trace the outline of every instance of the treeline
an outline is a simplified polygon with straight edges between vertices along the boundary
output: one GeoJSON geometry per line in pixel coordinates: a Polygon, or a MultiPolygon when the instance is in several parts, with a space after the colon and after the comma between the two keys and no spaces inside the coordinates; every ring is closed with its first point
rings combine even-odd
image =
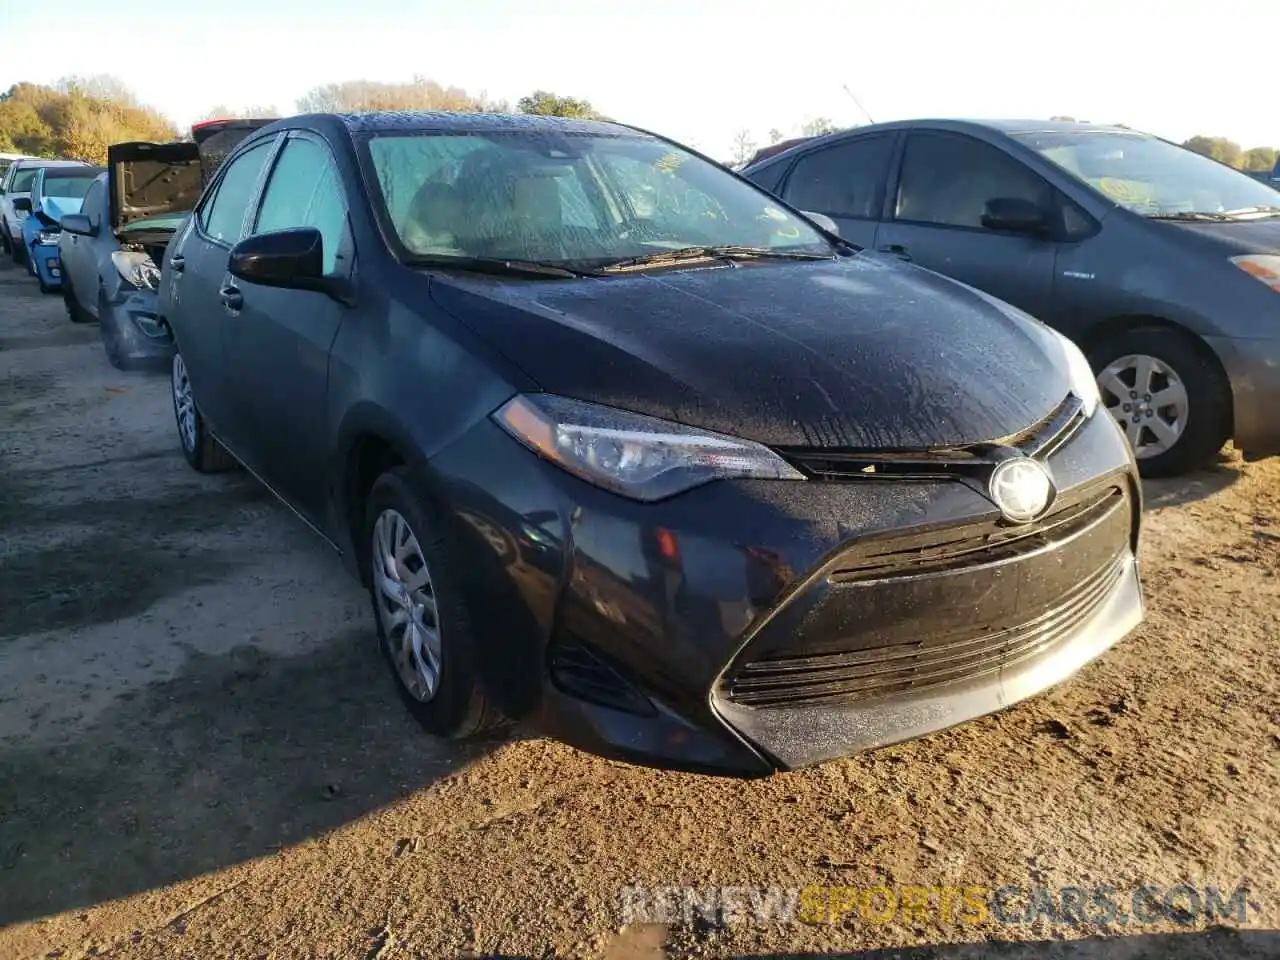
{"type": "MultiPolygon", "coordinates": [[[[157,111],[140,103],[131,91],[112,76],[68,77],[52,85],[17,83],[0,96],[0,152],[62,157],[104,164],[108,144],[132,140],[166,141],[188,135],[157,111]]],[[[361,80],[327,84],[312,89],[297,100],[295,112],[348,112],[377,110],[514,112],[603,119],[589,101],[539,90],[519,99],[515,105],[417,76],[409,82],[391,83],[361,80]]],[[[221,103],[202,114],[202,119],[236,116],[275,117],[285,115],[277,106],[251,105],[233,108],[221,103]]]]}
{"type": "Polygon", "coordinates": [[[1280,147],[1255,147],[1246,149],[1226,138],[1198,135],[1187,140],[1182,145],[1189,149],[1244,171],[1272,171],[1280,157],[1280,147]]]}
{"type": "MultiPolygon", "coordinates": [[[[1280,155],[1280,147],[1257,147],[1246,149],[1226,138],[1197,135],[1182,142],[1183,147],[1244,171],[1271,171],[1280,155]]],[[[1054,116],[1049,119],[1077,122],[1072,116],[1054,116]]],[[[1122,128],[1125,124],[1116,124],[1122,128]]]]}
{"type": "Polygon", "coordinates": [[[131,140],[167,141],[178,136],[173,123],[153,109],[139,103],[130,91],[110,76],[84,78],[67,77],[51,86],[18,82],[0,97],[0,151],[78,159],[100,164],[105,163],[108,144],[131,140]]]}

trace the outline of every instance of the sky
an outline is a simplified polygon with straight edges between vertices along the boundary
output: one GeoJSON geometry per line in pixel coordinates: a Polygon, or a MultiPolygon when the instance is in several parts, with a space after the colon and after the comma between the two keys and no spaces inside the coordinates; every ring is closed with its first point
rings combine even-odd
{"type": "Polygon", "coordinates": [[[1061,2],[980,0],[795,0],[785,3],[750,0],[584,0],[216,0],[160,5],[129,0],[60,0],[55,6],[0,0],[0,91],[19,81],[49,83],[65,75],[111,74],[183,127],[215,106],[274,105],[287,114],[300,94],[319,84],[350,79],[407,81],[418,75],[511,102],[537,88],[588,99],[602,112],[728,160],[743,129],[762,146],[772,128],[793,136],[805,121],[824,116],[839,125],[920,117],[1048,118],[1053,115],[1124,124],[1179,141],[1195,134],[1223,135],[1246,146],[1280,145],[1274,39],[1280,16],[1275,0],[1126,0],[1061,2]],[[41,43],[52,10],[56,24],[41,43]]]}

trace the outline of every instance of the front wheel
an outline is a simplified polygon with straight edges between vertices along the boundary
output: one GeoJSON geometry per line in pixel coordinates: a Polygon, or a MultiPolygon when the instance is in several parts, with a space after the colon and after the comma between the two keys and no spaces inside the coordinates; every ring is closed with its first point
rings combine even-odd
{"type": "Polygon", "coordinates": [[[1181,331],[1160,327],[1139,327],[1113,333],[1090,350],[1090,360],[1097,376],[1103,404],[1125,433],[1133,449],[1141,474],[1148,477],[1172,476],[1208,465],[1230,436],[1231,390],[1223,371],[1181,331]]]}
{"type": "Polygon", "coordinates": [[[71,322],[80,324],[91,322],[93,319],[80,304],[73,289],[69,276],[64,275],[62,281],[62,295],[66,311],[71,322]]]}
{"type": "Polygon", "coordinates": [[[183,453],[191,467],[201,473],[223,472],[236,468],[236,461],[209,431],[195,403],[190,378],[182,354],[175,352],[171,369],[171,389],[176,423],[183,453]]]}
{"type": "Polygon", "coordinates": [[[364,538],[371,592],[381,649],[389,665],[402,701],[419,724],[432,735],[461,739],[478,735],[501,724],[503,719],[487,698],[474,666],[479,647],[471,627],[472,619],[458,587],[458,553],[448,532],[448,520],[416,488],[411,470],[399,467],[382,475],[374,484],[366,504],[364,538]]]}

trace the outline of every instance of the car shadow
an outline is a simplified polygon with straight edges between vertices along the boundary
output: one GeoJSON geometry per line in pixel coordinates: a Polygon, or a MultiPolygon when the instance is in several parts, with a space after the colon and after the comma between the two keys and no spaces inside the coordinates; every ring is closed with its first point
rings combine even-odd
{"type": "MultiPolygon", "coordinates": [[[[1280,932],[1264,930],[1243,930],[1225,927],[1213,927],[1205,930],[1182,933],[1141,934],[1126,936],[1098,936],[1069,940],[1019,941],[993,941],[825,953],[784,953],[733,955],[725,960],[881,960],[985,960],[990,957],[1011,960],[1203,960],[1235,960],[1239,958],[1274,958],[1280,955],[1280,932]]],[[[621,953],[615,960],[624,960],[621,953]]],[[[639,954],[633,960],[643,960],[639,954]]]]}
{"type": "Polygon", "coordinates": [[[1229,488],[1241,479],[1241,465],[1239,461],[1221,453],[1218,462],[1207,467],[1180,476],[1167,478],[1150,478],[1143,480],[1144,507],[1148,511],[1181,505],[1211,497],[1229,488]]]}
{"type": "Polygon", "coordinates": [[[505,741],[502,736],[463,747],[428,738],[397,704],[394,683],[367,628],[341,632],[306,656],[278,657],[246,644],[218,656],[193,653],[179,676],[118,698],[77,741],[44,746],[29,742],[0,746],[0,927],[153,889],[279,850],[366,814],[461,769],[505,741]]]}

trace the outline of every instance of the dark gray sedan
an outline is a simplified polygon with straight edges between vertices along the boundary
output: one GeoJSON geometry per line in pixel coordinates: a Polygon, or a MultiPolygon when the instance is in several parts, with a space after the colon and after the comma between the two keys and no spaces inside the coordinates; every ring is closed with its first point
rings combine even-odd
{"type": "Polygon", "coordinates": [[[1090,357],[1108,410],[1125,429],[1145,476],[1178,473],[1209,462],[1228,438],[1251,459],[1280,451],[1280,192],[1224,165],[1164,141],[1126,128],[1057,122],[977,122],[941,120],[880,124],[812,140],[749,167],[742,174],[800,208],[827,214],[845,238],[969,283],[1029,312],[1075,339],[1090,357]]]}

